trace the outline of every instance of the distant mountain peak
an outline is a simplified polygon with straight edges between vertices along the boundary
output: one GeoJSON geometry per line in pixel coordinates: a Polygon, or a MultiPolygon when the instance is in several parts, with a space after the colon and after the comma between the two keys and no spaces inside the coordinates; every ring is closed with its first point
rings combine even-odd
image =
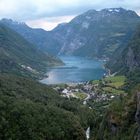
{"type": "Polygon", "coordinates": [[[115,13],[119,13],[120,11],[120,13],[124,12],[128,12],[135,13],[134,11],[125,9],[120,7],[118,8],[107,8],[99,10],[92,9],[87,11],[88,12],[83,13],[86,14],[90,14],[99,13],[106,12],[115,13]]]}
{"type": "Polygon", "coordinates": [[[120,12],[121,11],[120,8],[109,8],[108,11],[111,12],[120,12]]]}
{"type": "Polygon", "coordinates": [[[122,8],[106,8],[102,10],[101,11],[116,12],[127,11],[126,9],[122,8]]]}
{"type": "Polygon", "coordinates": [[[10,19],[4,18],[0,20],[0,22],[8,24],[13,24],[18,25],[16,24],[21,25],[26,25],[26,23],[24,22],[20,22],[10,19]]]}
{"type": "Polygon", "coordinates": [[[122,16],[128,16],[139,17],[136,12],[132,10],[128,10],[123,8],[106,8],[99,11],[101,13],[105,13],[109,15],[110,13],[110,15],[114,14],[122,16]]]}

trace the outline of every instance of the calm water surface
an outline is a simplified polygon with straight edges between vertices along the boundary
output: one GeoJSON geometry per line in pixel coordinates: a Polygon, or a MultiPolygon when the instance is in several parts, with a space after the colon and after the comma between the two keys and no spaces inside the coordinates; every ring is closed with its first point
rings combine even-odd
{"type": "Polygon", "coordinates": [[[66,64],[63,66],[59,66],[51,68],[50,67],[46,74],[50,77],[41,80],[42,83],[51,84],[69,83],[74,82],[84,82],[86,81],[99,79],[104,75],[105,71],[103,68],[103,63],[104,62],[93,59],[88,59],[83,57],[65,56],[61,56],[60,59],[66,64]]]}

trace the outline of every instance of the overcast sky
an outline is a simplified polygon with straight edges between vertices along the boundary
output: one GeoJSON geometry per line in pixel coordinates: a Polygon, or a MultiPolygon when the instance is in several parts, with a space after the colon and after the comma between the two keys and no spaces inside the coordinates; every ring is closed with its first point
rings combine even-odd
{"type": "Polygon", "coordinates": [[[82,13],[90,9],[95,9],[97,10],[105,8],[109,8],[120,7],[128,9],[135,10],[139,15],[140,13],[140,0],[0,0],[0,18],[11,18],[18,21],[23,21],[27,23],[29,25],[33,27],[40,27],[49,30],[53,28],[59,23],[65,22],[69,22],[71,19],[77,15],[82,13]]]}

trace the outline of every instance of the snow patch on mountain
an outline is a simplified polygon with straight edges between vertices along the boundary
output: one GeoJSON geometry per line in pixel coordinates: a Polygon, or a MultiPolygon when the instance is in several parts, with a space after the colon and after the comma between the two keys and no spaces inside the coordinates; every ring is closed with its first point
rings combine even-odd
{"type": "Polygon", "coordinates": [[[110,11],[108,12],[120,12],[120,9],[118,8],[111,8],[106,10],[110,11]]]}

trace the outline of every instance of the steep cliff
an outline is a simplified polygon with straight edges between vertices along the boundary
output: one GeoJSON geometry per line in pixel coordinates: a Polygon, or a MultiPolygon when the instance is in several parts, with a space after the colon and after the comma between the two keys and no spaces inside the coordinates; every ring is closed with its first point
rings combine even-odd
{"type": "Polygon", "coordinates": [[[121,73],[127,74],[131,72],[133,72],[137,70],[139,70],[140,66],[140,60],[139,62],[140,58],[140,26],[136,29],[135,33],[126,46],[124,50],[120,50],[118,49],[116,53],[115,51],[112,57],[111,57],[109,62],[108,62],[107,66],[111,69],[112,73],[116,72],[121,73]]]}

